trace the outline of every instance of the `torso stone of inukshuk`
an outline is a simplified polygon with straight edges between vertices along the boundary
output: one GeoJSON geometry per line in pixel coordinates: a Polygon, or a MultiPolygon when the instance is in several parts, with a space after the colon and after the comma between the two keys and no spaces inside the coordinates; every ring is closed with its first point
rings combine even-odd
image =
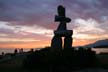
{"type": "Polygon", "coordinates": [[[56,34],[54,35],[64,36],[69,35],[67,36],[72,35],[72,30],[67,30],[66,23],[68,23],[72,20],[70,18],[66,17],[65,12],[65,8],[64,7],[60,5],[59,7],[58,5],[58,15],[55,16],[55,20],[56,22],[60,22],[60,23],[57,29],[54,33],[56,34]]]}

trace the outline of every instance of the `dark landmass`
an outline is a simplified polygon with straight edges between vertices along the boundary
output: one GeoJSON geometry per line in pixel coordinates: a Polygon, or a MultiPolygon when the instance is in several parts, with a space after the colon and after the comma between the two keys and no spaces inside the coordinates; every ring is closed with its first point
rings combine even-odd
{"type": "Polygon", "coordinates": [[[82,72],[91,71],[89,72],[102,71],[100,72],[108,71],[107,69],[108,67],[108,54],[106,53],[102,53],[97,55],[95,52],[89,49],[86,49],[80,48],[77,50],[73,49],[75,48],[68,49],[56,50],[52,50],[49,48],[45,48],[37,51],[27,52],[26,52],[15,54],[10,54],[11,56],[12,57],[7,59],[9,60],[1,61],[3,59],[0,59],[0,71],[3,72],[80,72],[84,71],[82,72]]]}
{"type": "Polygon", "coordinates": [[[86,45],[83,47],[94,48],[108,48],[108,39],[104,39],[106,40],[99,40],[91,44],[86,45]]]}

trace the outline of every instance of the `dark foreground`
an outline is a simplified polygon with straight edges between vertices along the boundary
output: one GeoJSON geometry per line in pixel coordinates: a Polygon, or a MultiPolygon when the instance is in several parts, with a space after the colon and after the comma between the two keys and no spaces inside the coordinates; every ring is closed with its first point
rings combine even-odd
{"type": "Polygon", "coordinates": [[[96,55],[94,51],[81,49],[79,50],[70,49],[60,50],[55,50],[53,51],[49,49],[46,48],[38,51],[24,53],[12,55],[13,56],[9,59],[5,61],[0,62],[0,72],[108,72],[108,61],[107,63],[108,59],[108,55],[103,54],[101,55],[96,55]]]}

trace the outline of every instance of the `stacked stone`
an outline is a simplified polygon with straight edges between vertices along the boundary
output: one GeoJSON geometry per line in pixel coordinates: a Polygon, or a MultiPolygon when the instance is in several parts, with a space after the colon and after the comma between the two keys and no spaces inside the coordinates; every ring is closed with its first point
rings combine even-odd
{"type": "Polygon", "coordinates": [[[55,22],[60,22],[59,26],[58,26],[57,30],[54,31],[54,36],[52,40],[51,47],[52,48],[57,49],[68,48],[72,48],[72,42],[73,38],[72,40],[73,31],[71,30],[67,30],[66,23],[68,23],[72,20],[71,19],[65,16],[65,8],[64,7],[60,5],[59,7],[58,5],[58,15],[55,16],[55,22]],[[62,37],[64,37],[64,46],[62,42],[62,41],[62,37]],[[63,46],[63,47],[62,48],[62,46],[63,46]]]}

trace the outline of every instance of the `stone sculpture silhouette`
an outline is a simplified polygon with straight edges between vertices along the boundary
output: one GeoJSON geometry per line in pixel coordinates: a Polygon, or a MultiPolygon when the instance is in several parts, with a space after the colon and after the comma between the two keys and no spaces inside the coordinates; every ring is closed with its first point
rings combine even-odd
{"type": "Polygon", "coordinates": [[[67,30],[66,23],[68,23],[72,20],[70,18],[66,17],[65,12],[65,8],[63,6],[59,5],[58,8],[58,15],[55,16],[55,22],[60,22],[59,26],[58,26],[57,30],[54,31],[54,36],[52,40],[51,47],[52,48],[58,49],[58,48],[62,49],[61,48],[72,48],[72,39],[73,41],[72,37],[73,31],[71,30],[67,30]],[[63,44],[62,41],[62,37],[64,37],[64,46],[61,44],[63,44]],[[62,47],[62,46],[63,46],[64,47],[62,47]]]}

